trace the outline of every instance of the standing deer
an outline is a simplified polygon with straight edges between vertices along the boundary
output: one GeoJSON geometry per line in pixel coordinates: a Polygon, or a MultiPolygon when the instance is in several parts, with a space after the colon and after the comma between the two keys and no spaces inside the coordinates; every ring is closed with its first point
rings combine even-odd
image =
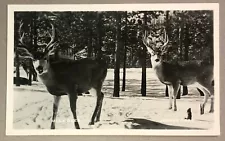
{"type": "Polygon", "coordinates": [[[194,84],[198,88],[204,93],[204,99],[203,103],[200,104],[200,114],[204,114],[204,108],[206,104],[209,97],[211,96],[211,105],[209,113],[210,112],[214,112],[214,101],[213,70],[214,66],[208,62],[200,61],[193,61],[179,62],[173,63],[167,62],[162,60],[162,54],[166,53],[167,43],[168,45],[169,40],[165,30],[164,31],[163,38],[159,41],[160,36],[152,37],[151,33],[147,36],[148,33],[145,31],[143,38],[143,43],[146,47],[148,51],[151,55],[151,60],[153,68],[158,78],[161,82],[169,87],[169,109],[172,109],[172,99],[173,97],[173,101],[174,111],[177,111],[177,107],[176,100],[177,94],[180,87],[180,85],[186,86],[194,84]]]}
{"type": "Polygon", "coordinates": [[[29,75],[30,72],[33,76],[33,81],[37,81],[37,74],[33,65],[33,62],[31,63],[30,61],[34,61],[33,55],[28,51],[27,46],[23,41],[24,39],[25,33],[23,32],[22,34],[21,29],[23,25],[23,23],[21,20],[18,32],[19,37],[19,41],[21,45],[22,46],[18,47],[15,48],[18,54],[19,61],[18,59],[17,61],[15,56],[14,59],[14,66],[16,66],[16,63],[19,63],[23,68],[27,75],[28,77],[29,75]]]}
{"type": "Polygon", "coordinates": [[[55,129],[55,122],[57,114],[59,104],[61,96],[68,95],[71,109],[73,115],[74,121],[74,125],[76,129],[80,129],[77,117],[76,111],[76,107],[78,95],[80,93],[86,92],[93,88],[96,92],[97,96],[97,101],[94,112],[91,118],[89,125],[93,125],[95,121],[99,121],[100,117],[103,99],[104,95],[101,91],[104,80],[107,74],[107,63],[102,59],[91,59],[87,58],[78,60],[60,59],[57,52],[57,46],[58,48],[57,42],[54,42],[55,34],[55,29],[53,24],[51,24],[52,28],[52,34],[50,35],[51,39],[49,43],[48,43],[42,56],[39,56],[36,69],[40,78],[46,87],[49,93],[53,95],[54,97],[53,109],[53,113],[51,125],[51,129],[55,129]]]}

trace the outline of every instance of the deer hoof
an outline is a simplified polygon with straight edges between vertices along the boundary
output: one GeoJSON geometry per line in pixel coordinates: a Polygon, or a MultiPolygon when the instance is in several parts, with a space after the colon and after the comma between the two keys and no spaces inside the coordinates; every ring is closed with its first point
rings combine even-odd
{"type": "Polygon", "coordinates": [[[210,110],[209,113],[214,113],[214,110],[210,110]]]}
{"type": "Polygon", "coordinates": [[[74,122],[75,127],[76,129],[80,129],[80,127],[78,123],[79,122],[74,122]]]}
{"type": "Polygon", "coordinates": [[[89,125],[94,125],[94,122],[89,122],[89,125]]]}
{"type": "Polygon", "coordinates": [[[177,111],[177,108],[174,108],[174,111],[177,111]]]}
{"type": "Polygon", "coordinates": [[[51,124],[51,129],[55,129],[55,125],[51,124]]]}

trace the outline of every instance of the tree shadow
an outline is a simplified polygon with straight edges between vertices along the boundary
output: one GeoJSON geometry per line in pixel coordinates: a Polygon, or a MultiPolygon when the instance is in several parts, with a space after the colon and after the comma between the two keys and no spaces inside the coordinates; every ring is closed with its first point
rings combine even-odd
{"type": "Polygon", "coordinates": [[[153,121],[145,119],[139,118],[130,118],[122,122],[130,122],[132,123],[131,126],[128,127],[125,123],[125,128],[128,129],[174,129],[189,130],[203,130],[203,128],[192,128],[188,127],[178,126],[169,125],[153,121]]]}

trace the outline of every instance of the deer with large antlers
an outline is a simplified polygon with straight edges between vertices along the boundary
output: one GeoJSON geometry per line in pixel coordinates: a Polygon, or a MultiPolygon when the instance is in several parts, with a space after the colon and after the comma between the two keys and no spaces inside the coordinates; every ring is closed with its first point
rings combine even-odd
{"type": "Polygon", "coordinates": [[[51,24],[52,29],[51,40],[47,45],[43,54],[38,58],[36,70],[37,70],[39,76],[46,87],[49,93],[54,96],[53,109],[53,113],[51,125],[51,129],[55,129],[55,123],[59,104],[61,96],[68,95],[70,104],[70,108],[72,112],[74,120],[74,125],[76,129],[80,129],[77,117],[76,111],[78,94],[89,91],[91,89],[95,90],[97,96],[97,100],[95,108],[89,124],[92,125],[96,122],[100,120],[101,109],[104,95],[101,91],[104,80],[107,74],[107,63],[102,59],[92,59],[86,58],[78,60],[70,60],[60,59],[57,49],[58,49],[59,45],[55,40],[55,28],[53,24],[51,24]]]}
{"type": "Polygon", "coordinates": [[[22,28],[24,23],[21,20],[18,31],[19,39],[18,39],[21,45],[16,47],[16,52],[18,56],[18,58],[15,57],[17,56],[15,54],[14,61],[14,66],[16,66],[16,63],[19,63],[23,68],[27,75],[28,76],[30,72],[32,76],[33,74],[33,80],[36,81],[37,81],[37,74],[34,68],[33,63],[30,63],[30,61],[34,61],[33,55],[29,52],[27,48],[28,48],[26,44],[23,42],[25,34],[25,33],[21,31],[22,28]],[[18,59],[19,60],[17,60],[15,59],[18,59]]]}
{"type": "Polygon", "coordinates": [[[167,52],[167,45],[169,41],[168,36],[165,30],[163,36],[157,35],[154,38],[151,34],[151,30],[148,34],[146,30],[143,37],[143,42],[147,49],[147,50],[151,55],[151,60],[153,68],[158,78],[161,82],[169,87],[169,109],[172,109],[172,104],[173,106],[174,111],[177,111],[177,108],[176,99],[180,85],[186,86],[194,84],[198,88],[204,93],[204,99],[203,103],[200,104],[200,114],[204,114],[204,108],[206,104],[209,97],[211,97],[211,105],[209,113],[214,111],[214,83],[213,85],[214,80],[213,75],[214,65],[208,62],[200,61],[191,61],[171,63],[169,62],[163,61],[162,57],[162,53],[163,54],[167,52]],[[173,103],[172,101],[173,98],[173,103]]]}

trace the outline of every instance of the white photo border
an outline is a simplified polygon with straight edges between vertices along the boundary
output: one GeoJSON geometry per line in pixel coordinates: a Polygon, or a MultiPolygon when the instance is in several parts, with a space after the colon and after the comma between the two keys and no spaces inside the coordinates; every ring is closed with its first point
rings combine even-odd
{"type": "Polygon", "coordinates": [[[139,135],[162,136],[220,136],[220,97],[219,64],[219,14],[219,3],[168,3],[152,4],[146,3],[144,4],[50,4],[40,5],[42,4],[34,5],[8,5],[8,19],[7,26],[8,24],[7,33],[7,94],[6,98],[7,103],[6,108],[6,135],[139,135]],[[86,130],[84,129],[80,130],[72,129],[62,129],[52,130],[48,129],[26,130],[17,130],[13,129],[13,70],[13,64],[14,32],[14,12],[31,11],[140,11],[140,10],[144,11],[163,10],[213,10],[214,32],[214,67],[215,89],[215,98],[214,127],[209,130],[148,130],[134,129],[130,130],[116,129],[103,129],[86,130]]]}

